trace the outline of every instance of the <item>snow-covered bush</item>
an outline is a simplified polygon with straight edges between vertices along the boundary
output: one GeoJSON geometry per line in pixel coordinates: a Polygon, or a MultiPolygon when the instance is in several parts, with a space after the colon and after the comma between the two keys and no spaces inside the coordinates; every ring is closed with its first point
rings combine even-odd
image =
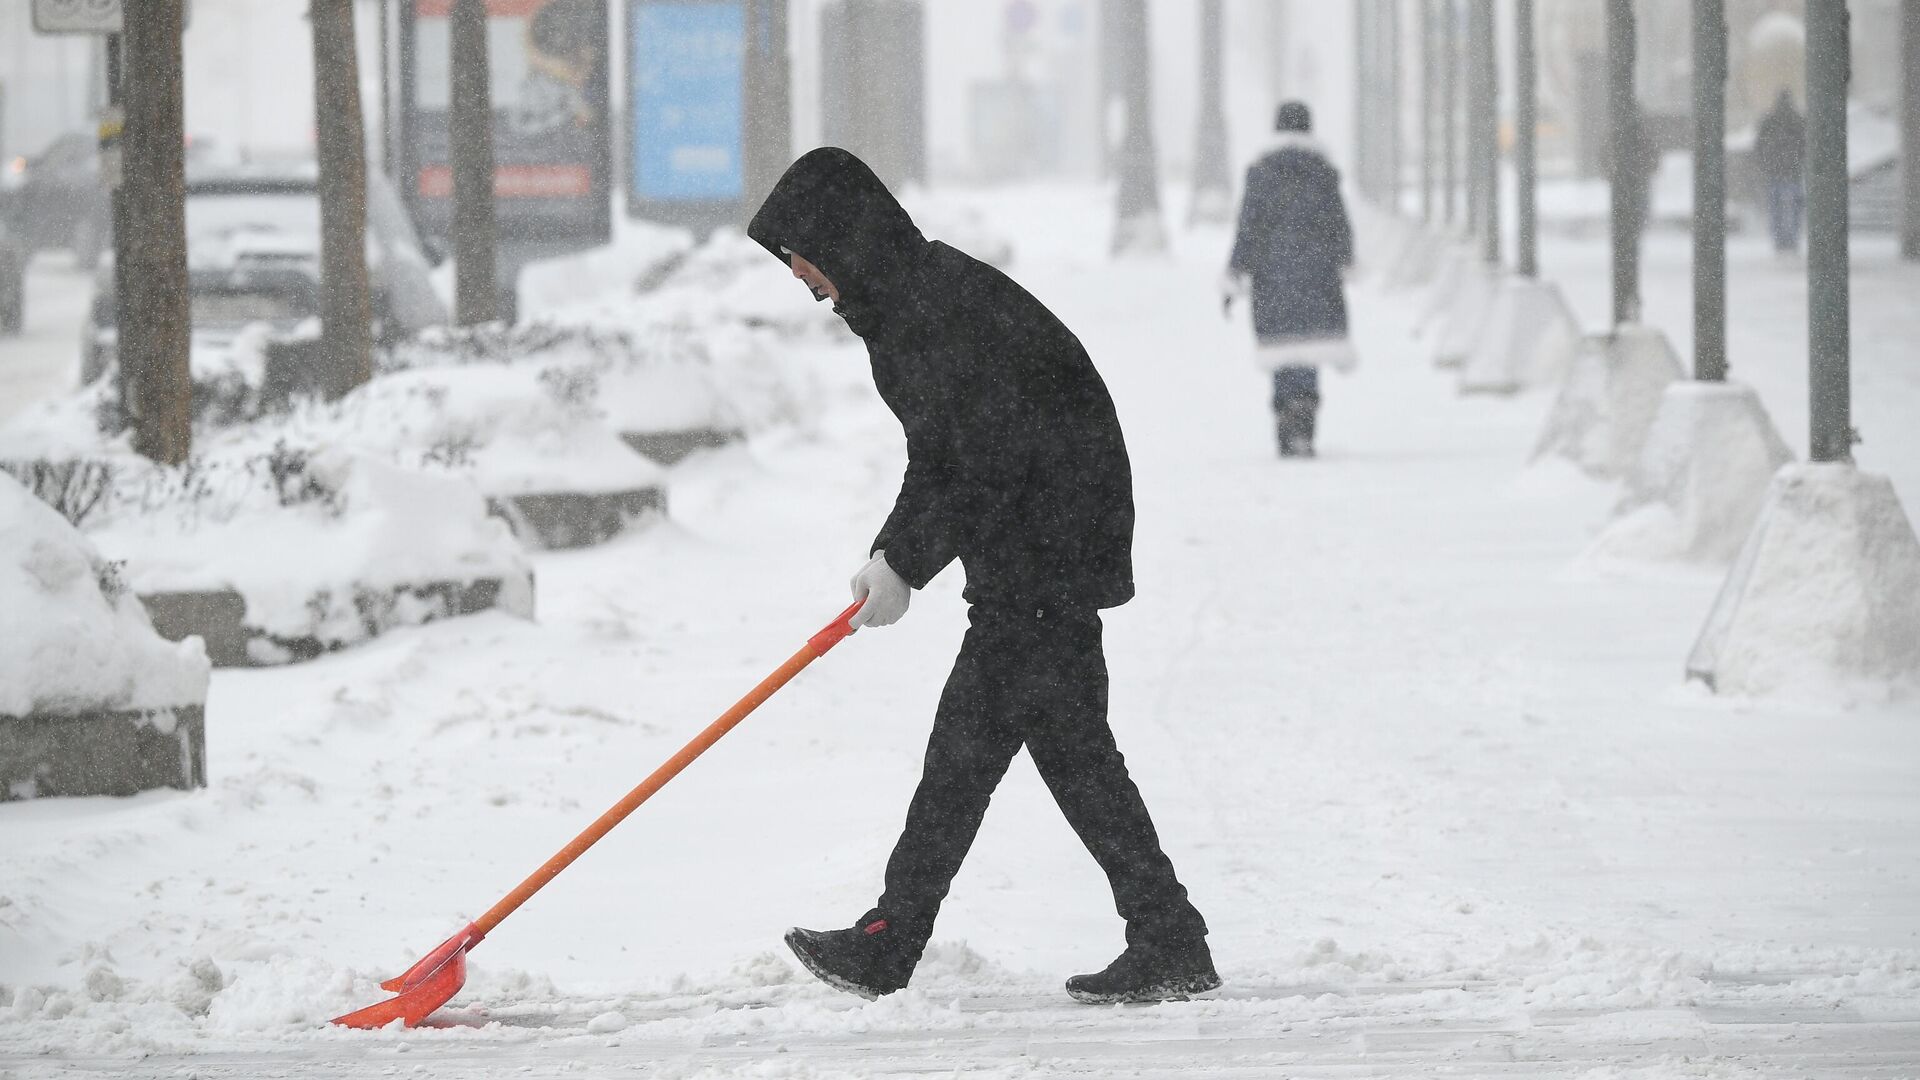
{"type": "Polygon", "coordinates": [[[210,666],[199,639],[170,643],[156,634],[144,608],[123,577],[121,565],[106,559],[86,538],[11,476],[0,476],[0,611],[6,612],[5,629],[0,632],[0,717],[171,708],[204,702],[210,666]]]}

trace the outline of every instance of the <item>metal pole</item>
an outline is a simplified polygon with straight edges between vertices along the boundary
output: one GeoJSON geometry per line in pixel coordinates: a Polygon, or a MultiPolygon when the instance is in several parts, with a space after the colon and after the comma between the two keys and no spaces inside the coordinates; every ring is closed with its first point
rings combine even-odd
{"type": "Polygon", "coordinates": [[[1847,92],[1850,75],[1848,6],[1844,0],[1816,0],[1807,4],[1806,23],[1808,270],[1810,372],[1810,459],[1816,462],[1846,462],[1851,460],[1849,299],[1848,174],[1847,92]]]}
{"type": "Polygon", "coordinates": [[[1901,57],[1902,100],[1901,109],[1902,151],[1901,253],[1907,260],[1920,260],[1920,0],[1902,0],[1901,57]]]}
{"type": "Polygon", "coordinates": [[[1516,28],[1516,56],[1515,69],[1517,208],[1518,237],[1517,268],[1521,277],[1538,277],[1537,248],[1537,64],[1534,0],[1515,0],[1516,28]]]}
{"type": "Polygon", "coordinates": [[[1465,106],[1463,120],[1466,228],[1469,234],[1477,237],[1481,234],[1484,205],[1482,168],[1484,161],[1481,124],[1483,83],[1479,27],[1480,0],[1466,0],[1466,38],[1463,51],[1465,106]]]}
{"type": "Polygon", "coordinates": [[[1480,220],[1484,262],[1497,266],[1501,260],[1499,176],[1497,56],[1495,46],[1494,0],[1473,0],[1470,36],[1473,40],[1475,57],[1473,69],[1477,109],[1472,125],[1478,137],[1477,173],[1479,177],[1480,220]]]}
{"type": "Polygon", "coordinates": [[[1371,201],[1375,194],[1372,163],[1371,80],[1373,76],[1370,51],[1371,29],[1369,17],[1373,0],[1359,0],[1354,6],[1355,75],[1354,122],[1355,180],[1359,191],[1371,201]]]}
{"type": "Polygon", "coordinates": [[[1694,206],[1693,217],[1694,379],[1704,382],[1723,382],[1726,378],[1725,99],[1728,68],[1728,33],[1723,0],[1693,0],[1693,108],[1694,206]]]}
{"type": "Polygon", "coordinates": [[[1397,215],[1401,209],[1401,94],[1402,84],[1400,68],[1399,0],[1381,0],[1383,17],[1378,48],[1384,73],[1382,81],[1381,135],[1385,146],[1382,165],[1384,193],[1389,207],[1397,215]]]}
{"type": "Polygon", "coordinates": [[[1458,172],[1459,142],[1458,125],[1460,54],[1458,28],[1458,10],[1456,0],[1439,0],[1441,23],[1441,71],[1442,93],[1441,117],[1442,125],[1441,147],[1443,152],[1443,221],[1450,226],[1455,222],[1459,180],[1458,172]]]}
{"type": "Polygon", "coordinates": [[[1435,106],[1437,31],[1433,0],[1418,0],[1420,16],[1421,70],[1420,112],[1421,124],[1421,214],[1423,222],[1430,225],[1435,221],[1436,177],[1436,163],[1434,143],[1436,128],[1435,106]]]}
{"type": "Polygon", "coordinates": [[[1632,0],[1607,0],[1606,19],[1609,76],[1608,87],[1611,181],[1610,229],[1612,248],[1612,312],[1614,326],[1637,321],[1641,309],[1638,288],[1637,229],[1630,187],[1635,184],[1633,154],[1637,121],[1634,95],[1635,31],[1632,0]]]}

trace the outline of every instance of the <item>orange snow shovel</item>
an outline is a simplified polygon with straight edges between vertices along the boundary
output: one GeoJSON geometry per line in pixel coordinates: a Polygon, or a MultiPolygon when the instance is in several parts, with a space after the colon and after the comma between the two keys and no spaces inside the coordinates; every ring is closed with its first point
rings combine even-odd
{"type": "Polygon", "coordinates": [[[441,944],[398,977],[382,982],[383,989],[396,992],[398,996],[333,1019],[332,1024],[368,1029],[384,1027],[398,1018],[409,1028],[418,1025],[463,988],[465,977],[465,957],[502,921],[807,666],[854,632],[848,621],[863,603],[856,601],[781,666],[480,917],[441,944]]]}

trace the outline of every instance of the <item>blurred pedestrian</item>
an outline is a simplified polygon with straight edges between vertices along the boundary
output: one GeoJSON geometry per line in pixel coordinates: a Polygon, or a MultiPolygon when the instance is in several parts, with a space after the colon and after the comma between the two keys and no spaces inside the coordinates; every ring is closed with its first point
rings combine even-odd
{"type": "Polygon", "coordinates": [[[1326,154],[1311,138],[1311,113],[1307,105],[1291,100],[1277,110],[1277,143],[1249,168],[1224,288],[1223,308],[1229,311],[1234,300],[1250,292],[1257,361],[1272,372],[1272,400],[1280,455],[1313,457],[1320,393],[1319,368],[1325,364],[1347,372],[1356,358],[1349,340],[1343,276],[1353,261],[1352,229],[1340,191],[1340,176],[1326,154]]]}
{"type": "Polygon", "coordinates": [[[1759,124],[1754,145],[1754,156],[1766,189],[1768,213],[1775,250],[1782,254],[1796,252],[1799,246],[1805,195],[1804,177],[1806,126],[1804,118],[1794,105],[1790,91],[1782,89],[1772,107],[1759,124]]]}
{"type": "Polygon", "coordinates": [[[1100,611],[1131,599],[1134,510],[1128,454],[1109,391],[1079,341],[1044,305],[1000,271],[923,235],[870,168],[844,149],[822,148],[802,156],[782,177],[747,227],[749,236],[778,257],[866,343],[877,391],[905,428],[908,459],[897,501],[853,581],[857,626],[887,626],[904,615],[912,595],[957,558],[965,569],[970,626],[937,708],[922,771],[877,904],[846,930],[791,930],[785,940],[810,972],[837,988],[873,999],[906,986],[999,781],[1023,745],[1065,817],[1105,873],[1126,926],[1127,948],[1105,971],[1068,980],[1068,993],[1091,1004],[1184,998],[1219,986],[1205,938],[1208,928],[1177,877],[1107,723],[1108,686],[1100,611]]]}

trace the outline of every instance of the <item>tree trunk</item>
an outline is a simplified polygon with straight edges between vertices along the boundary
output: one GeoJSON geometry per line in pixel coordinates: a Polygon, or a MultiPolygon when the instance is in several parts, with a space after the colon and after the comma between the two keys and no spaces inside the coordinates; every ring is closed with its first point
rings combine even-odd
{"type": "Polygon", "coordinates": [[[453,183],[453,243],[457,274],[455,321],[463,326],[497,319],[496,231],[490,83],[486,30],[487,18],[485,0],[453,0],[450,13],[450,131],[453,183]]]}
{"type": "Polygon", "coordinates": [[[1161,215],[1157,177],[1157,157],[1152,128],[1150,50],[1145,0],[1108,0],[1106,8],[1123,62],[1121,71],[1128,72],[1123,87],[1125,106],[1125,132],[1118,156],[1119,185],[1112,251],[1116,254],[1158,254],[1167,250],[1167,240],[1161,215]]]}
{"type": "Polygon", "coordinates": [[[365,248],[367,177],[353,20],[353,0],[313,0],[310,7],[315,65],[316,132],[319,170],[318,189],[321,214],[321,313],[323,333],[321,348],[329,397],[342,393],[371,379],[371,299],[365,248]]]}
{"type": "Polygon", "coordinates": [[[1224,40],[1222,0],[1204,0],[1201,11],[1200,58],[1200,113],[1197,130],[1189,224],[1201,222],[1217,223],[1229,220],[1232,214],[1231,176],[1223,102],[1222,67],[1224,40]]]}
{"type": "Polygon", "coordinates": [[[125,365],[131,400],[125,404],[134,421],[134,448],[161,465],[184,463],[191,450],[190,314],[184,218],[184,161],[181,0],[147,0],[126,6],[123,17],[124,80],[123,193],[126,221],[138,224],[116,235],[116,260],[124,270],[118,330],[120,364],[125,365]]]}
{"type": "Polygon", "coordinates": [[[759,206],[793,160],[791,121],[790,61],[788,43],[788,3],[784,0],[750,0],[747,6],[747,49],[744,74],[746,93],[743,142],[744,208],[749,215],[759,206]]]}

